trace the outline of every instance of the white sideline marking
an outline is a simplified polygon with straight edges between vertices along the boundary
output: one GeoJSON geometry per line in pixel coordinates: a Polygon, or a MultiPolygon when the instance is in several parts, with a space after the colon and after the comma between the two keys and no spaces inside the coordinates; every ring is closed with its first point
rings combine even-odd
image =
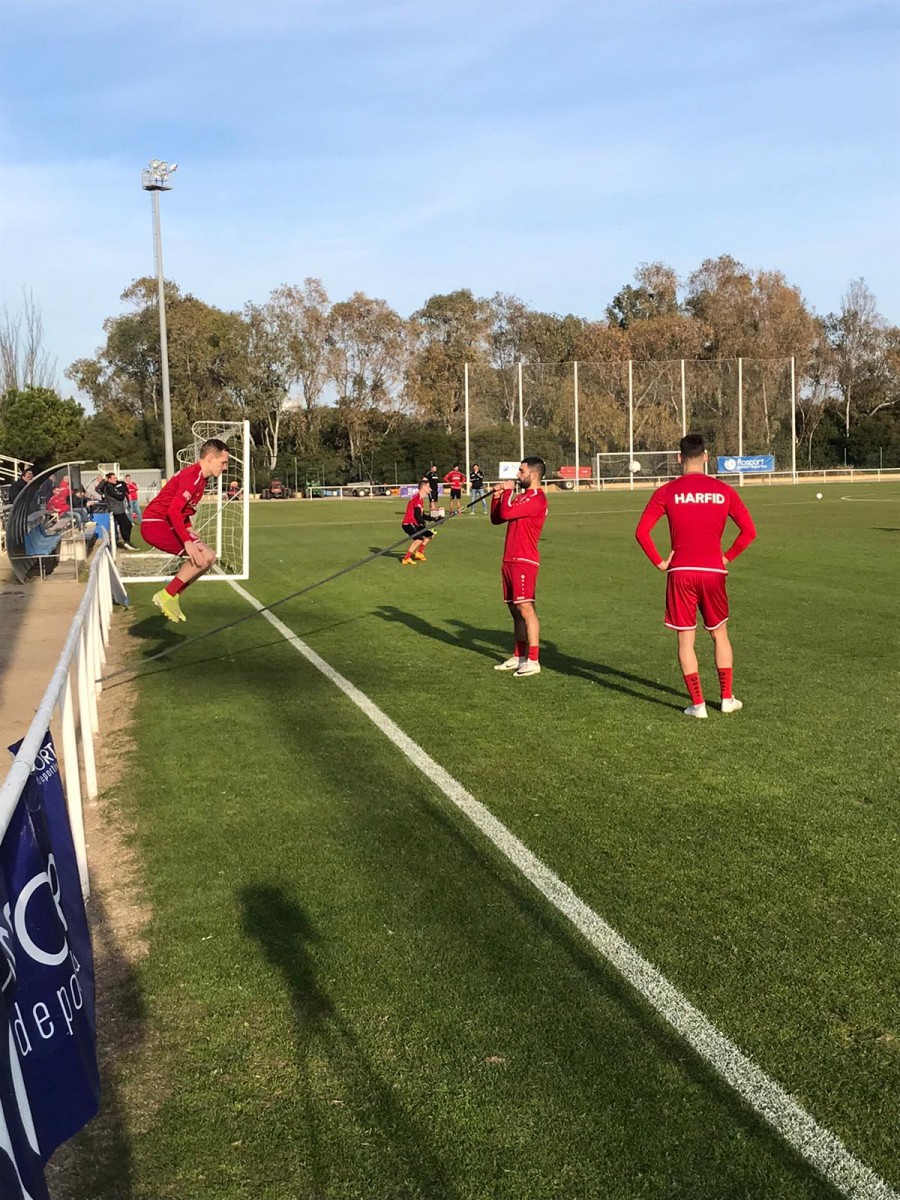
{"type": "MultiPolygon", "coordinates": [[[[302,656],[340,689],[377,727],[459,809],[582,934],[723,1079],[819,1173],[851,1200],[900,1200],[890,1185],[853,1155],[837,1137],[821,1126],[781,1087],[735,1045],[658,970],[583,901],[493,815],[361,691],[326,662],[270,611],[260,613],[302,656]]],[[[263,604],[235,582],[228,583],[258,611],[263,604]]]]}

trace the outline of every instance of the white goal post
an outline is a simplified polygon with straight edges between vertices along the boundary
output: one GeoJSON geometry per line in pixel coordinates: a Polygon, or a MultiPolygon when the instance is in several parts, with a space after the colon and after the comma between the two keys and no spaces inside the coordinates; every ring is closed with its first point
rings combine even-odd
{"type": "MultiPolygon", "coordinates": [[[[192,425],[193,444],[177,453],[177,466],[179,470],[197,461],[201,445],[211,437],[227,442],[230,451],[228,467],[218,479],[210,478],[203,498],[192,521],[192,527],[199,537],[217,553],[217,565],[202,579],[243,580],[249,578],[250,539],[249,535],[250,467],[250,427],[248,421],[221,422],[203,421],[192,425]]],[[[180,559],[149,547],[134,552],[120,551],[115,561],[122,577],[132,583],[159,583],[170,579],[178,569],[180,559]]]]}
{"type": "Polygon", "coordinates": [[[627,481],[633,489],[635,479],[662,480],[677,476],[680,472],[678,462],[679,450],[645,450],[630,452],[596,453],[596,478],[600,487],[606,482],[612,483],[627,481]]]}

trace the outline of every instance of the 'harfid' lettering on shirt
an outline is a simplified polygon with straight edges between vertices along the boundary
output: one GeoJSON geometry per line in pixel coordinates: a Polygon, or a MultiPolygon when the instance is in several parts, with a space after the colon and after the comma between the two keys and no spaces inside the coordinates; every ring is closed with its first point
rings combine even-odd
{"type": "Polygon", "coordinates": [[[699,493],[697,494],[687,493],[685,494],[675,494],[674,499],[675,504],[686,503],[694,503],[723,505],[727,503],[727,499],[725,495],[720,493],[699,493]]]}

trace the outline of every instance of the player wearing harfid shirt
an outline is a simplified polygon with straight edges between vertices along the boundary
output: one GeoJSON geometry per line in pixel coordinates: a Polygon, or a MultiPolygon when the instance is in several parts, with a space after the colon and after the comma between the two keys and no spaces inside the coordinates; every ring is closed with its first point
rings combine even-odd
{"type": "Polygon", "coordinates": [[[708,458],[701,435],[689,435],[681,439],[679,457],[684,474],[657,489],[644,510],[636,530],[636,539],[653,564],[667,574],[665,625],[677,631],[679,661],[691,701],[684,715],[697,718],[707,718],[695,647],[698,607],[713,640],[716,666],[719,676],[722,712],[731,713],[743,707],[732,691],[733,653],[726,626],[729,610],[725,583],[728,565],[755,539],[756,531],[751,516],[735,490],[703,472],[708,458]],[[671,551],[664,560],[654,543],[650,532],[663,515],[669,520],[671,551]],[[724,554],[720,545],[728,517],[738,526],[738,536],[724,554]]]}
{"type": "Polygon", "coordinates": [[[515,654],[495,667],[496,671],[514,671],[516,678],[540,673],[539,654],[539,623],[535,608],[536,583],[540,562],[538,543],[547,514],[547,499],[540,486],[545,470],[545,463],[540,457],[528,457],[521,462],[517,476],[518,492],[512,490],[512,484],[499,484],[494,488],[490,515],[492,524],[507,524],[502,564],[503,594],[514,621],[515,654]]]}
{"type": "Polygon", "coordinates": [[[173,475],[145,509],[141,526],[141,535],[149,545],[170,555],[186,557],[175,576],[164,589],[153,595],[152,600],[168,619],[175,622],[187,620],[180,607],[179,594],[212,566],[216,560],[215,552],[201,541],[191,528],[191,519],[204,496],[207,478],[218,478],[226,468],[229,460],[228,445],[216,438],[207,441],[200,447],[199,461],[173,475]]]}

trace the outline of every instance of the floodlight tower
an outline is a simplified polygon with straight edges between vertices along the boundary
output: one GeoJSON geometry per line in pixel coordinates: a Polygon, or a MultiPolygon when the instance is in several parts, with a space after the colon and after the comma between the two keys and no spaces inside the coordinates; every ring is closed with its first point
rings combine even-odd
{"type": "Polygon", "coordinates": [[[176,172],[178,164],[154,159],[142,171],[142,188],[151,193],[152,199],[154,227],[154,247],[157,272],[163,416],[164,424],[164,442],[166,477],[171,480],[175,470],[169,383],[166,319],[165,311],[164,280],[160,221],[159,192],[171,190],[170,177],[176,172]]]}

